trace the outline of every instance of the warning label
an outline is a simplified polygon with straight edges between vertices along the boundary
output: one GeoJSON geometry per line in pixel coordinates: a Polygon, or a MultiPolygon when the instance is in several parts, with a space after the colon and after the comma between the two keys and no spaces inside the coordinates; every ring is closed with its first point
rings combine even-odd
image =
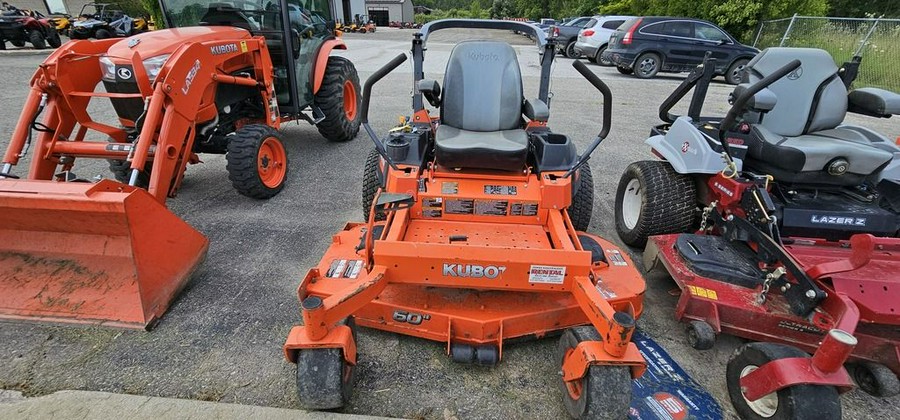
{"type": "Polygon", "coordinates": [[[565,266],[556,266],[532,265],[529,271],[529,283],[536,283],[562,284],[564,280],[566,268],[565,266]]]}
{"type": "Polygon", "coordinates": [[[607,254],[611,263],[617,266],[627,266],[627,263],[621,254],[618,250],[613,249],[611,250],[607,250],[607,254]]]}
{"type": "Polygon", "coordinates": [[[458,182],[443,182],[441,192],[442,190],[442,194],[457,194],[458,192],[458,182]]]}
{"type": "Polygon", "coordinates": [[[537,215],[538,206],[537,202],[513,202],[510,207],[510,216],[533,216],[537,215]]]}
{"type": "Polygon", "coordinates": [[[490,215],[505,216],[507,215],[508,201],[504,200],[479,200],[475,202],[475,215],[490,215]]]}
{"type": "Polygon", "coordinates": [[[517,186],[488,185],[484,185],[484,193],[490,195],[517,195],[517,186]]]}
{"type": "Polygon", "coordinates": [[[448,214],[473,214],[474,210],[474,199],[449,199],[445,201],[445,212],[448,214]]]}
{"type": "Polygon", "coordinates": [[[362,268],[363,262],[362,260],[356,260],[336,259],[331,262],[329,269],[326,273],[326,276],[332,278],[349,278],[353,279],[357,278],[362,268]]]}
{"type": "Polygon", "coordinates": [[[439,198],[423,198],[422,203],[422,213],[423,217],[432,218],[438,218],[442,216],[442,198],[438,197],[439,198]]]}

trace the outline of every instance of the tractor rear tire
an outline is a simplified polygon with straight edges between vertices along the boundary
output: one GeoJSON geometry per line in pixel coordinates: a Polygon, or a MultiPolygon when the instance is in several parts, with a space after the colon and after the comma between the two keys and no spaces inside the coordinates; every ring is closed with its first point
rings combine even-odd
{"type": "MultiPolygon", "coordinates": [[[[632,397],[632,384],[630,372],[628,366],[596,365],[591,365],[583,378],[573,383],[560,382],[565,407],[571,417],[578,419],[626,419],[632,397]]],[[[602,341],[601,336],[592,325],[571,328],[565,331],[560,339],[557,350],[557,361],[561,367],[565,356],[575,348],[581,341],[602,341]]]]}
{"type": "Polygon", "coordinates": [[[51,30],[49,35],[47,37],[47,42],[50,47],[55,49],[60,47],[62,43],[59,33],[54,30],[51,30]]]}
{"type": "Polygon", "coordinates": [[[818,385],[796,385],[785,388],[751,402],[745,398],[740,386],[740,379],[759,367],[771,361],[787,358],[809,357],[808,354],[794,347],[781,344],[754,342],[737,349],[728,362],[726,370],[726,382],[729,396],[736,411],[741,419],[752,420],[774,419],[779,420],[841,420],[841,407],[840,398],[835,387],[818,385]]]}
{"type": "MultiPolygon", "coordinates": [[[[340,348],[322,348],[320,349],[303,349],[298,351],[296,381],[300,405],[307,410],[328,410],[343,407],[351,398],[356,380],[356,367],[347,363],[340,348]]],[[[352,336],[354,343],[358,343],[354,318],[347,318],[344,323],[351,328],[352,336]]]]}
{"type": "Polygon", "coordinates": [[[658,161],[639,161],[629,165],[621,177],[616,194],[615,205],[616,231],[624,243],[633,247],[643,248],[650,236],[688,231],[694,224],[696,206],[696,187],[691,177],[677,173],[668,162],[658,161]]]}
{"type": "MultiPolygon", "coordinates": [[[[379,188],[383,187],[382,183],[379,179],[380,165],[381,156],[376,149],[372,149],[368,155],[365,164],[363,178],[362,203],[364,220],[368,221],[372,203],[379,188]]],[[[381,221],[386,219],[386,215],[382,212],[378,212],[375,216],[375,221],[381,221]]]]}
{"type": "Polygon", "coordinates": [[[112,37],[112,33],[109,31],[105,29],[97,29],[94,34],[94,38],[99,40],[102,39],[107,39],[112,37]]]}
{"type": "Polygon", "coordinates": [[[325,117],[317,126],[320,133],[328,140],[334,142],[345,142],[353,139],[358,135],[360,124],[360,118],[361,92],[357,70],[351,61],[343,57],[331,56],[328,60],[322,84],[314,100],[317,107],[324,113],[325,117]]]}
{"type": "Polygon", "coordinates": [[[287,179],[288,169],[288,158],[285,148],[278,132],[270,126],[259,124],[250,124],[242,127],[232,136],[228,144],[226,157],[227,163],[226,167],[231,181],[234,187],[240,194],[257,199],[267,199],[275,196],[282,190],[287,179]]]}
{"type": "Polygon", "coordinates": [[[29,41],[35,49],[42,49],[46,48],[46,44],[45,39],[43,33],[39,30],[32,30],[28,32],[29,41]]]}
{"type": "Polygon", "coordinates": [[[26,42],[21,40],[17,40],[13,41],[10,41],[11,44],[16,47],[24,47],[26,44],[26,42]]]}
{"type": "Polygon", "coordinates": [[[587,231],[591,220],[594,203],[594,185],[590,165],[586,163],[578,169],[578,173],[580,185],[578,190],[573,197],[571,206],[567,210],[574,229],[578,231],[587,231]]]}

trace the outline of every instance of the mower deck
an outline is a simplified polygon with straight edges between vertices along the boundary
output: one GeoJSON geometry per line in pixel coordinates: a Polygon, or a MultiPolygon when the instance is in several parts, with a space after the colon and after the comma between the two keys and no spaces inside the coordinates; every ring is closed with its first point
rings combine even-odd
{"type": "MultiPolygon", "coordinates": [[[[723,332],[752,340],[788,344],[814,354],[827,331],[838,326],[855,337],[858,341],[849,361],[870,361],[884,364],[896,373],[900,373],[900,333],[895,326],[900,324],[896,314],[900,309],[896,296],[896,261],[897,249],[883,247],[873,251],[869,263],[855,270],[830,274],[827,292],[830,297],[807,319],[794,314],[784,296],[773,288],[763,305],[758,300],[762,284],[748,285],[726,279],[699,274],[680,253],[676,245],[680,237],[708,237],[704,235],[673,234],[651,237],[644,255],[646,268],[651,271],[659,262],[667,270],[682,292],[676,308],[676,319],[705,321],[718,333],[723,332]],[[849,303],[849,311],[842,316],[838,301],[849,303]]],[[[801,239],[795,239],[784,247],[806,269],[822,263],[831,263],[850,260],[852,253],[846,241],[840,243],[801,239]]],[[[733,246],[723,237],[716,237],[725,246],[733,246]]],[[[744,265],[735,260],[733,266],[744,265]]]]}

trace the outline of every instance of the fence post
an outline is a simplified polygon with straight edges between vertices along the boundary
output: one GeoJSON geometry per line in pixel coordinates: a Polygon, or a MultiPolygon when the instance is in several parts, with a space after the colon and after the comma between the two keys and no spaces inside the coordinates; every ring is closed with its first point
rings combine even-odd
{"type": "Polygon", "coordinates": [[[779,47],[783,47],[786,40],[787,40],[788,36],[791,31],[797,17],[797,16],[796,12],[792,17],[788,27],[785,32],[779,44],[779,47]]]}
{"type": "Polygon", "coordinates": [[[765,21],[760,21],[758,29],[756,36],[752,45],[753,47],[757,47],[758,42],[765,25],[765,21]]]}

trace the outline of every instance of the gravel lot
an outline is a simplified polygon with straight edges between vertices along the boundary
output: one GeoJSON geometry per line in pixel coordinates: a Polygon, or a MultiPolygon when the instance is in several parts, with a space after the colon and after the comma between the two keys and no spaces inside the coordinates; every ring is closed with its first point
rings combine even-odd
{"type": "MultiPolygon", "coordinates": [[[[327,143],[312,126],[302,123],[285,127],[292,176],[285,191],[270,201],[255,201],[236,194],[227,179],[224,156],[203,155],[203,164],[190,167],[179,196],[169,201],[172,210],[211,239],[209,256],[171,309],[151,333],[80,327],[60,327],[0,322],[0,388],[17,389],[34,396],[64,389],[92,390],[296,408],[293,365],[285,361],[280,348],[290,327],[300,321],[295,289],[306,269],[317,262],[335,232],[348,220],[360,220],[361,169],[371,142],[363,135],[343,145],[327,143]]],[[[492,368],[458,365],[446,358],[442,344],[370,330],[360,331],[360,366],[356,394],[345,412],[412,418],[562,418],[565,414],[557,384],[559,368],[552,359],[555,338],[505,347],[503,362],[492,368]]],[[[612,222],[614,193],[620,175],[629,162],[653,158],[642,142],[652,126],[658,124],[657,107],[684,75],[666,75],[646,82],[618,74],[615,69],[590,66],[611,87],[614,97],[614,120],[611,135],[591,159],[596,191],[595,211],[590,230],[618,242],[612,222]]],[[[729,416],[734,417],[725,389],[724,370],[727,358],[742,341],[723,335],[714,349],[700,353],[690,348],[673,317],[675,284],[663,277],[649,277],[642,328],[662,345],[717,398],[729,416]]],[[[558,59],[554,74],[550,126],[576,139],[582,150],[600,129],[600,96],[571,66],[571,59],[558,59]]],[[[27,81],[44,56],[10,52],[0,54],[0,146],[5,150],[28,88],[27,81]]],[[[408,51],[413,31],[383,28],[374,34],[348,34],[346,56],[354,61],[363,79],[400,52],[408,51]]],[[[376,86],[370,117],[377,131],[383,133],[411,109],[411,65],[403,65],[376,86]]],[[[842,396],[845,418],[895,418],[899,398],[881,400],[855,390],[842,396]]],[[[446,31],[432,37],[426,57],[426,75],[439,81],[453,42],[483,33],[446,31]]],[[[504,32],[496,35],[518,45],[527,95],[537,96],[538,50],[524,38],[504,32]]],[[[720,81],[711,86],[705,114],[716,115],[727,111],[726,97],[732,88],[720,81]]],[[[900,126],[891,121],[850,116],[848,121],[865,124],[893,138],[900,135],[900,126]]],[[[109,176],[105,162],[91,162],[75,168],[80,177],[109,176]]],[[[113,121],[110,105],[97,100],[90,108],[97,120],[113,121]]]]}

